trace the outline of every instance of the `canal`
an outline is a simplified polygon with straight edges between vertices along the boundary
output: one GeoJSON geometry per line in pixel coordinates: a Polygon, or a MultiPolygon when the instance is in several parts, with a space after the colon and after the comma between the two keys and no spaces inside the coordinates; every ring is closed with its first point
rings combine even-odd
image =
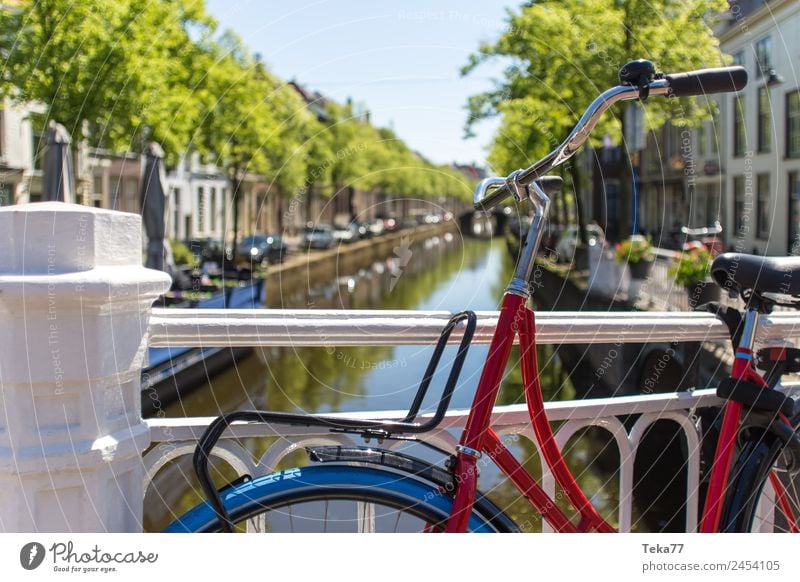
{"type": "MultiPolygon", "coordinates": [[[[431,354],[433,346],[359,347],[330,346],[314,348],[262,348],[161,413],[162,417],[208,416],[239,409],[261,409],[308,413],[371,410],[400,410],[409,406],[431,354]]],[[[495,310],[514,267],[503,240],[490,241],[467,239],[448,233],[421,241],[402,240],[391,258],[323,284],[310,283],[305,289],[293,289],[281,299],[283,306],[301,308],[456,310],[495,310]]],[[[618,503],[618,455],[607,432],[589,429],[571,440],[565,453],[585,491],[592,492],[591,499],[604,515],[614,522],[618,503]]],[[[145,529],[157,530],[200,500],[188,457],[161,470],[145,499],[145,529]]],[[[492,466],[484,468],[481,475],[481,487],[529,531],[541,529],[540,518],[492,466]]],[[[546,400],[574,398],[576,392],[566,371],[550,346],[539,346],[540,375],[546,400]]],[[[469,407],[489,346],[472,345],[451,408],[469,407]]],[[[522,402],[521,376],[514,358],[519,356],[515,348],[499,397],[499,405],[522,402]]],[[[511,448],[533,475],[542,474],[535,446],[521,438],[511,448]]],[[[429,391],[435,396],[441,393],[455,349],[449,347],[429,391]]],[[[265,451],[271,440],[261,438],[245,444],[256,456],[265,451]]],[[[659,527],[634,514],[639,531],[659,527]]],[[[219,484],[234,478],[225,467],[220,467],[219,484]]],[[[288,466],[307,462],[299,453],[286,461],[288,466]]]]}

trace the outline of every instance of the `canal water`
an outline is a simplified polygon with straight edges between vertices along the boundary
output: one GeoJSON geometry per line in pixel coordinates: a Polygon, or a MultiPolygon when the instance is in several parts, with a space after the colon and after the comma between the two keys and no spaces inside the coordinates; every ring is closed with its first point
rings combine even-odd
{"type": "MultiPolygon", "coordinates": [[[[433,346],[361,347],[330,346],[315,348],[278,348],[260,349],[185,398],[162,411],[162,417],[208,416],[239,409],[262,409],[308,413],[403,409],[409,406],[431,354],[433,346]]],[[[343,273],[334,281],[293,291],[282,298],[284,305],[300,308],[404,309],[457,311],[462,309],[495,310],[514,267],[503,240],[474,240],[447,233],[427,240],[402,242],[391,258],[354,273],[343,273]]],[[[618,455],[607,432],[589,429],[571,440],[565,454],[585,491],[591,492],[592,502],[614,523],[618,501],[618,455]]],[[[161,470],[145,499],[146,530],[157,530],[199,501],[198,490],[188,457],[161,470]]],[[[528,530],[539,531],[541,520],[493,466],[482,468],[481,488],[528,530]]],[[[539,347],[540,374],[546,400],[574,398],[575,392],[567,374],[549,346],[539,347]]],[[[489,346],[472,345],[450,408],[469,407],[489,346]]],[[[499,397],[499,404],[523,403],[521,377],[515,358],[519,356],[515,347],[499,397]]],[[[535,445],[521,438],[510,447],[533,475],[542,474],[535,445]]],[[[440,395],[455,349],[449,347],[432,384],[430,394],[440,395]]],[[[257,456],[267,449],[270,439],[254,439],[244,445],[257,456]]],[[[224,467],[220,467],[220,485],[234,476],[224,467]]],[[[299,453],[287,460],[287,466],[307,461],[299,453]]],[[[638,530],[647,530],[652,527],[634,515],[638,530]]]]}

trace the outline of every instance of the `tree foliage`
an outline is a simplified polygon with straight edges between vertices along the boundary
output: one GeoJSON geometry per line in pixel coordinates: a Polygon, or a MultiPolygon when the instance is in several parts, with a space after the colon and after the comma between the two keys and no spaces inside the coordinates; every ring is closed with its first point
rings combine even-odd
{"type": "Polygon", "coordinates": [[[0,10],[0,45],[5,61],[2,85],[3,92],[19,102],[35,102],[45,105],[45,117],[59,121],[78,139],[87,137],[92,144],[120,150],[139,149],[147,141],[160,141],[173,163],[188,142],[197,113],[193,90],[201,73],[195,65],[196,41],[213,33],[214,21],[206,14],[202,0],[118,0],[114,2],[57,0],[19,0],[13,8],[0,10]],[[84,121],[90,130],[84,136],[84,121]]]}
{"type": "MultiPolygon", "coordinates": [[[[466,75],[487,60],[498,59],[507,64],[503,76],[492,89],[469,98],[467,131],[481,119],[500,115],[502,121],[491,147],[489,162],[500,174],[528,165],[548,152],[563,139],[587,106],[600,92],[618,83],[618,71],[627,61],[643,58],[653,61],[660,71],[675,72],[722,65],[726,62],[710,29],[711,20],[727,8],[724,0],[543,0],[526,4],[519,9],[508,11],[507,27],[497,40],[483,44],[462,71],[466,75]]],[[[647,129],[657,129],[668,119],[675,125],[695,125],[709,115],[708,105],[693,99],[652,99],[645,103],[647,129]]],[[[603,119],[593,133],[595,145],[606,134],[619,143],[622,135],[623,108],[619,107],[603,119]]]]}
{"type": "Polygon", "coordinates": [[[77,141],[85,138],[90,145],[118,151],[141,151],[147,142],[158,141],[166,152],[168,165],[174,165],[185,152],[195,150],[227,172],[236,199],[247,176],[265,176],[270,196],[329,196],[358,187],[398,196],[465,196],[471,186],[461,174],[436,166],[413,151],[391,131],[373,126],[364,112],[355,112],[352,103],[327,102],[324,119],[313,113],[295,89],[276,76],[233,32],[219,32],[213,19],[206,13],[203,0],[18,0],[11,8],[0,10],[0,47],[5,61],[0,91],[18,102],[42,104],[45,114],[36,123],[54,119],[65,125],[77,141]]]}

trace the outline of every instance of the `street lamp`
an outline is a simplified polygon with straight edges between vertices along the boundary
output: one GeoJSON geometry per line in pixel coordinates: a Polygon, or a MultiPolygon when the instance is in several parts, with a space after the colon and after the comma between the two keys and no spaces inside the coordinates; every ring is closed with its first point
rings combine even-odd
{"type": "Polygon", "coordinates": [[[767,87],[772,87],[777,86],[785,82],[784,78],[776,72],[774,68],[770,68],[767,73],[767,79],[765,83],[767,87]]]}

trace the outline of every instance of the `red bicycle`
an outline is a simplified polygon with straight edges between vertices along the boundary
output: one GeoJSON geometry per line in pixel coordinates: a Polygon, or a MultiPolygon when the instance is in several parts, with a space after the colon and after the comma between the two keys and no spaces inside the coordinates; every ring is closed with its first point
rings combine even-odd
{"type": "MultiPolygon", "coordinates": [[[[657,74],[651,62],[634,60],[620,71],[620,85],[601,94],[589,107],[565,141],[543,159],[506,177],[482,180],[475,192],[475,208],[488,210],[511,197],[517,202],[530,201],[536,211],[520,253],[515,274],[504,295],[497,325],[463,434],[454,453],[420,442],[440,454],[445,463],[432,462],[379,447],[309,446],[311,465],[252,479],[246,476],[219,490],[213,483],[209,463],[215,445],[230,424],[236,422],[262,422],[321,427],[383,442],[388,439],[414,440],[416,435],[434,429],[445,415],[476,327],[476,315],[468,310],[453,317],[443,331],[407,416],[401,421],[343,419],[338,417],[253,411],[226,413],[212,422],[197,445],[194,457],[195,469],[208,500],[175,521],[167,531],[304,530],[319,523],[332,530],[374,531],[380,529],[459,532],[470,531],[519,531],[519,526],[478,489],[478,460],[486,454],[556,532],[614,532],[588,500],[565,463],[545,411],[536,358],[536,326],[534,313],[528,306],[529,286],[551,197],[561,191],[562,179],[546,175],[578,152],[602,114],[616,102],[657,96],[680,97],[742,90],[748,80],[744,68],[733,67],[667,75],[657,74]],[[572,520],[527,471],[490,427],[490,418],[515,338],[519,337],[521,368],[529,415],[543,457],[578,518],[572,520]],[[463,334],[435,414],[423,422],[417,420],[422,404],[452,332],[463,327],[463,334]]],[[[773,389],[783,373],[800,370],[800,351],[787,348],[759,351],[760,363],[771,368],[764,378],[755,371],[753,341],[760,314],[768,313],[778,300],[775,294],[800,295],[800,258],[768,258],[723,253],[713,264],[713,277],[726,288],[741,293],[749,305],[743,315],[731,309],[716,308],[730,328],[736,351],[732,377],[721,384],[718,393],[727,400],[700,526],[702,532],[748,531],[766,518],[757,515],[765,485],[768,480],[778,501],[774,529],[797,531],[797,494],[795,483],[800,450],[794,401],[773,389]]]]}

